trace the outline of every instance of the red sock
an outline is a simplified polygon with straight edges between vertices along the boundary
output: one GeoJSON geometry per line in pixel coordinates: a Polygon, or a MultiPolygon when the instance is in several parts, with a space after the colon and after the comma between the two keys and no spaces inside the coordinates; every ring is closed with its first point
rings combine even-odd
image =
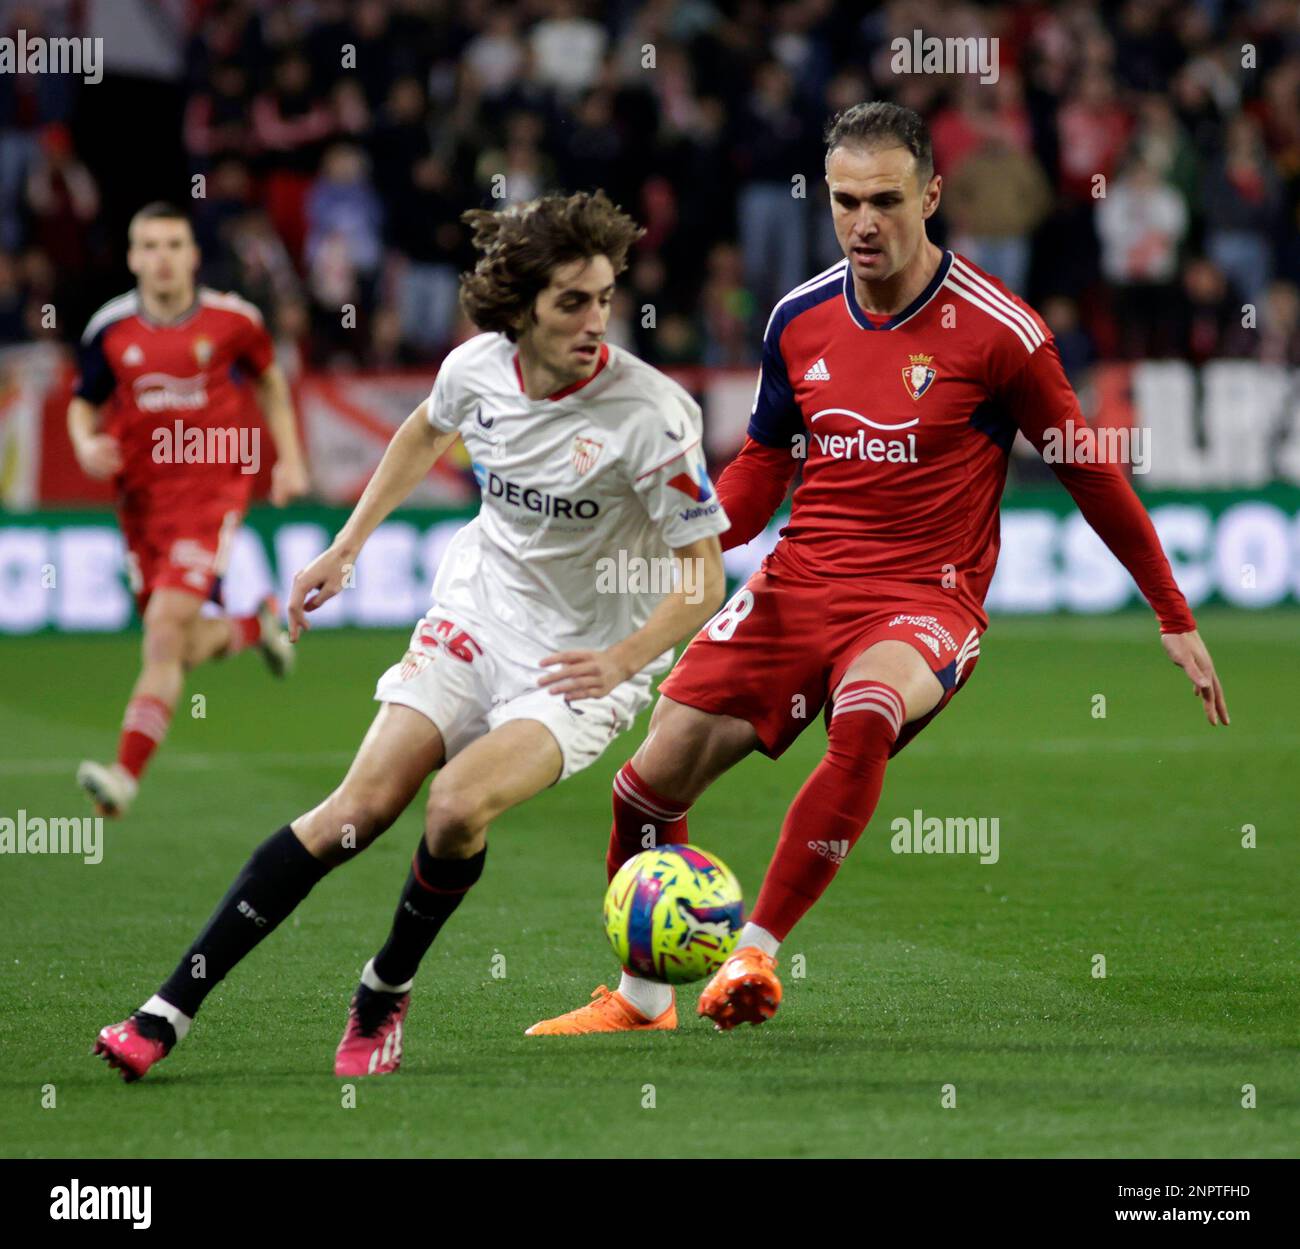
{"type": "Polygon", "coordinates": [[[261,637],[261,628],[258,616],[229,617],[231,633],[225,654],[231,656],[259,642],[261,637]]]}
{"type": "Polygon", "coordinates": [[[117,762],[134,777],[138,779],[156,748],[166,735],[172,713],[171,709],[164,701],[149,695],[139,695],[131,698],[126,709],[120,737],[117,762]]]}
{"type": "Polygon", "coordinates": [[[747,918],[782,941],[828,887],[845,858],[869,822],[879,800],[890,751],[904,723],[904,700],[891,687],[875,681],[856,681],[841,687],[836,697],[829,727],[827,753],[802,786],[788,812],[755,907],[747,918]]]}
{"type": "Polygon", "coordinates": [[[608,875],[611,880],[623,863],[640,852],[653,846],[687,843],[688,839],[686,815],[689,807],[659,795],[640,778],[629,760],[614,778],[612,793],[613,821],[607,858],[608,875]]]}

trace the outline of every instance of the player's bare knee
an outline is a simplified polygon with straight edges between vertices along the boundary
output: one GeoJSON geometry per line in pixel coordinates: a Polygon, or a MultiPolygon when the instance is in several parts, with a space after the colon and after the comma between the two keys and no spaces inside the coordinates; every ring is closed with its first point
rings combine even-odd
{"type": "Polygon", "coordinates": [[[890,640],[879,643],[858,657],[850,666],[835,692],[836,697],[845,684],[852,682],[876,682],[892,688],[903,701],[906,710],[905,721],[910,722],[931,712],[942,699],[944,691],[942,685],[930,667],[910,645],[890,640]]]}
{"type": "Polygon", "coordinates": [[[146,621],[142,647],[145,664],[169,664],[184,661],[187,645],[187,631],[181,621],[166,616],[146,621]]]}
{"type": "Polygon", "coordinates": [[[349,855],[363,850],[387,830],[397,818],[401,810],[381,792],[345,787],[336,791],[322,804],[294,823],[295,831],[313,855],[326,861],[340,861],[349,855]]]}
{"type": "Polygon", "coordinates": [[[340,860],[340,842],[338,836],[329,836],[329,827],[317,819],[319,808],[292,821],[290,826],[299,840],[311,855],[319,861],[333,865],[340,860]]]}
{"type": "Polygon", "coordinates": [[[184,630],[182,644],[181,663],[186,672],[191,671],[203,661],[204,657],[198,630],[195,626],[197,622],[193,622],[184,630]]]}
{"type": "Polygon", "coordinates": [[[718,775],[755,747],[757,738],[751,725],[731,717],[711,715],[661,697],[653,715],[649,733],[631,763],[645,783],[664,797],[687,802],[695,801],[718,775]]]}
{"type": "Polygon", "coordinates": [[[483,834],[491,816],[488,805],[481,795],[465,788],[441,785],[436,780],[431,787],[426,810],[425,839],[431,853],[438,857],[466,857],[476,851],[483,839],[483,834]]]}
{"type": "Polygon", "coordinates": [[[692,740],[696,726],[680,705],[661,698],[655,707],[647,736],[633,756],[632,766],[648,786],[666,797],[686,799],[689,795],[677,791],[689,788],[693,761],[697,759],[700,742],[692,740]]]}

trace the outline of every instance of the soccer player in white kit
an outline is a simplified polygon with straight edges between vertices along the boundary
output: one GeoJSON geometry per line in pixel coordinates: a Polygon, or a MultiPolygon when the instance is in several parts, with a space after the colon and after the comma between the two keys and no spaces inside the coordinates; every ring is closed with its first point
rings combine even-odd
{"type": "Polygon", "coordinates": [[[298,905],[327,870],[353,857],[393,823],[431,774],[426,821],[386,943],[365,966],[334,1061],[337,1075],[384,1074],[398,1069],[410,989],[417,967],[443,924],[482,872],[491,819],[592,763],[649,701],[651,678],[671,664],[673,646],[699,628],[721,604],[725,585],[718,534],[729,526],[705,470],[699,407],[676,383],[604,340],[615,277],[641,230],[600,192],[542,199],[502,211],[466,213],[481,258],[462,280],[462,303],[483,333],[453,350],[440,368],[432,393],[400,427],[350,518],[329,548],[296,576],[289,606],[290,634],[296,641],[311,611],[347,587],[364,541],[459,437],[468,451],[483,495],[480,513],[455,538],[438,568],[430,611],[417,625],[404,657],[380,677],[375,695],[382,705],[344,780],[321,804],[283,827],[256,850],[206,925],[157,993],[127,1020],[101,1030],[95,1048],[129,1080],[138,1079],[182,1038],[210,990],[298,905]],[[658,571],[665,593],[640,591],[658,571]]]}

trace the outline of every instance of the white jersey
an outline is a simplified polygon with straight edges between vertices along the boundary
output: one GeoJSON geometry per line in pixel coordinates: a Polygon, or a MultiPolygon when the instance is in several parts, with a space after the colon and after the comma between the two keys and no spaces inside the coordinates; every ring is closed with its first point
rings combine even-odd
{"type": "MultiPolygon", "coordinates": [[[[454,349],[441,366],[428,403],[428,419],[435,430],[460,433],[482,493],[480,513],[455,536],[439,566],[432,591],[437,607],[552,649],[604,649],[642,627],[666,589],[669,550],[724,531],[730,526],[705,469],[700,408],[681,386],[621,348],[603,345],[594,377],[547,398],[532,400],[524,393],[515,346],[501,333],[484,333],[454,349]]],[[[671,649],[644,670],[659,672],[671,663],[671,649]]]]}

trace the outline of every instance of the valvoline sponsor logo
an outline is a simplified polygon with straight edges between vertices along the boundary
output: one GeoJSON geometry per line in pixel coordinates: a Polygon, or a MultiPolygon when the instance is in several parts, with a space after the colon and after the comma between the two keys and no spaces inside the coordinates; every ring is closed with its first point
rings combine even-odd
{"type": "Polygon", "coordinates": [[[667,484],[703,506],[684,509],[680,514],[681,520],[689,520],[715,512],[718,508],[714,489],[705,468],[702,464],[697,470],[694,478],[687,473],[680,473],[669,479],[667,484]]]}
{"type": "Polygon", "coordinates": [[[483,496],[500,499],[506,503],[547,517],[591,519],[599,514],[599,503],[592,499],[570,500],[510,481],[478,462],[472,462],[471,467],[483,496]]]}

